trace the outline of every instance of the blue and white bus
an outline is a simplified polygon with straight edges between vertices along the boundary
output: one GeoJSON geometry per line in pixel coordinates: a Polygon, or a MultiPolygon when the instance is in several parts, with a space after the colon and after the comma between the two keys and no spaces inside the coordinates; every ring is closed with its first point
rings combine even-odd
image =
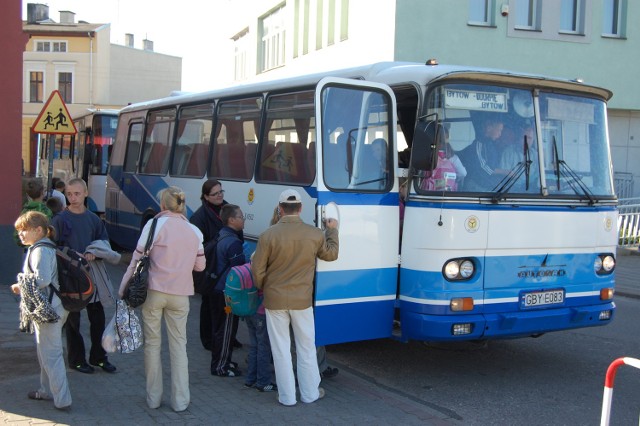
{"type": "Polygon", "coordinates": [[[303,196],[302,220],[320,227],[327,214],[340,216],[340,254],[337,262],[318,262],[315,282],[316,339],[318,345],[391,337],[406,340],[444,341],[535,336],[552,331],[608,324],[612,320],[617,216],[607,126],[606,102],[612,95],[608,90],[567,80],[495,70],[431,64],[385,63],[333,72],[238,86],[211,92],[179,96],[128,106],[121,111],[107,182],[106,221],[111,238],[122,247],[133,248],[143,225],[159,210],[156,192],[172,184],[186,190],[189,215],[198,207],[203,180],[214,177],[222,181],[226,200],[239,205],[246,214],[245,237],[252,244],[267,227],[281,190],[295,187],[303,196]],[[462,163],[465,170],[438,171],[445,162],[462,163]],[[498,128],[489,133],[488,123],[499,123],[498,128]],[[401,204],[399,194],[406,190],[406,201],[401,204]]]}

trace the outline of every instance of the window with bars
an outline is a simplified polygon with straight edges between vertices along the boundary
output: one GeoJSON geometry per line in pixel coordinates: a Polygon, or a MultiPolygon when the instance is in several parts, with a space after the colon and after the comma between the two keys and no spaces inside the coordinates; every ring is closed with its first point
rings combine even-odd
{"type": "Polygon", "coordinates": [[[263,72],[284,65],[285,59],[285,20],[284,5],[263,18],[261,21],[261,30],[262,34],[261,41],[261,65],[260,70],[263,72]]]}
{"type": "Polygon", "coordinates": [[[38,103],[43,102],[43,83],[44,85],[43,75],[44,73],[40,71],[30,71],[29,98],[29,102],[38,103]]]}
{"type": "Polygon", "coordinates": [[[62,98],[65,103],[72,103],[72,72],[59,72],[58,75],[58,89],[62,98]]]}
{"type": "Polygon", "coordinates": [[[35,50],[38,52],[67,52],[67,41],[35,41],[35,50]]]}
{"type": "Polygon", "coordinates": [[[297,58],[315,50],[319,50],[348,39],[349,0],[296,0],[293,4],[294,9],[293,14],[294,18],[293,25],[293,57],[297,58]]]}

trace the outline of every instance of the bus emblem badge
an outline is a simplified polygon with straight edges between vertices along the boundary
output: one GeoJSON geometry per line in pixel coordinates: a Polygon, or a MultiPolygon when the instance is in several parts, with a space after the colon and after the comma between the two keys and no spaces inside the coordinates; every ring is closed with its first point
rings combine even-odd
{"type": "Polygon", "coordinates": [[[612,228],[612,222],[613,222],[611,218],[610,217],[606,217],[604,223],[604,227],[605,231],[610,232],[612,228]]]}
{"type": "Polygon", "coordinates": [[[465,228],[468,232],[472,233],[476,232],[479,228],[479,219],[475,216],[472,215],[467,218],[465,222],[465,228]]]}
{"type": "Polygon", "coordinates": [[[250,188],[248,194],[247,200],[249,205],[252,205],[254,200],[254,189],[252,188],[250,188]]]}

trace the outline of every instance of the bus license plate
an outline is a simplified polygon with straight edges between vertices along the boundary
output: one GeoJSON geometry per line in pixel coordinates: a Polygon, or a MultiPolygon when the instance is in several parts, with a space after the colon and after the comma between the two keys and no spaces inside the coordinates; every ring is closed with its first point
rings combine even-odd
{"type": "Polygon", "coordinates": [[[531,308],[540,306],[551,305],[564,304],[564,290],[560,289],[552,290],[534,292],[524,293],[521,296],[521,308],[531,308]]]}

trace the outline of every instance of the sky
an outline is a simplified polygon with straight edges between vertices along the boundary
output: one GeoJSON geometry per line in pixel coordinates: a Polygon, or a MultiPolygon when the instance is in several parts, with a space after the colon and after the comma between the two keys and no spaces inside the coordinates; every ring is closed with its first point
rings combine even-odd
{"type": "MultiPolygon", "coordinates": [[[[182,57],[182,91],[202,91],[224,86],[232,82],[233,45],[229,38],[242,29],[243,22],[231,17],[239,15],[234,12],[234,8],[240,6],[248,7],[252,0],[185,0],[174,2],[168,2],[156,0],[51,0],[38,2],[49,6],[49,17],[56,22],[60,21],[60,10],[75,12],[75,22],[82,20],[91,23],[111,23],[111,43],[125,45],[125,33],[134,34],[134,48],[142,49],[142,39],[154,41],[154,52],[182,57]]],[[[26,20],[28,0],[22,0],[22,18],[26,20]]]]}

